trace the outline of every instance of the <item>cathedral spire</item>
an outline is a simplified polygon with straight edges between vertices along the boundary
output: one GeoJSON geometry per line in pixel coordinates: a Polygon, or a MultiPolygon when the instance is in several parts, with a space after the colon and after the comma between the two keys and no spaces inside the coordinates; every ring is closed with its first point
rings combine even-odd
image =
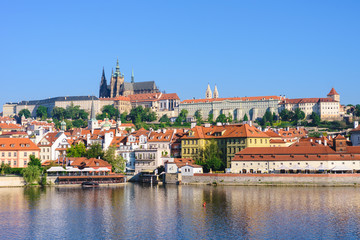
{"type": "Polygon", "coordinates": [[[134,83],[134,72],[132,67],[131,81],[131,83],[134,83]]]}
{"type": "Polygon", "coordinates": [[[211,99],[212,97],[212,93],[209,83],[208,84],[206,92],[206,99],[211,99]]]}
{"type": "Polygon", "coordinates": [[[116,71],[116,73],[120,73],[120,71],[119,62],[117,58],[116,71]]]}
{"type": "Polygon", "coordinates": [[[220,96],[219,95],[216,84],[215,85],[215,86],[213,94],[213,98],[216,99],[220,96]]]}

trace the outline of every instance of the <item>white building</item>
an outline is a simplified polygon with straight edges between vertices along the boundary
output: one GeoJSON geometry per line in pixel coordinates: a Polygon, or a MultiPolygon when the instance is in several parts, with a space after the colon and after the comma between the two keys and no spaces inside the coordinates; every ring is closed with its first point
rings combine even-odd
{"type": "Polygon", "coordinates": [[[354,124],[354,128],[351,132],[350,130],[351,136],[351,141],[353,146],[360,146],[360,127],[358,121],[355,121],[354,124]]]}

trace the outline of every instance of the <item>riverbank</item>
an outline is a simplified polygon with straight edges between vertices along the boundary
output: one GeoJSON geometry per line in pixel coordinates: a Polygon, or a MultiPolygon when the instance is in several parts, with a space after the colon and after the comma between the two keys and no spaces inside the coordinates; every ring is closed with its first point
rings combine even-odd
{"type": "Polygon", "coordinates": [[[279,185],[290,186],[360,186],[360,174],[212,174],[209,173],[205,174],[194,174],[194,176],[182,176],[181,184],[203,184],[226,185],[232,185],[251,186],[264,185],[275,186],[279,185]]]}

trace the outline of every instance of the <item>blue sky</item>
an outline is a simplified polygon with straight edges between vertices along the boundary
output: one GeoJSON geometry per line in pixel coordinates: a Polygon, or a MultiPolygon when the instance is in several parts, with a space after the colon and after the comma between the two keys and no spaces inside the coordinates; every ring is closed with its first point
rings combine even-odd
{"type": "Polygon", "coordinates": [[[277,95],[281,94],[291,98],[306,97],[325,97],[333,86],[340,94],[342,104],[360,103],[359,87],[360,83],[360,1],[176,1],[4,1],[0,1],[0,71],[1,85],[0,104],[23,100],[40,99],[57,96],[98,95],[101,73],[104,66],[108,82],[118,57],[121,71],[125,76],[125,80],[129,82],[132,66],[135,73],[135,81],[155,80],[160,89],[169,93],[176,92],[182,100],[190,98],[203,98],[208,82],[213,88],[216,83],[221,97],[277,95]]]}

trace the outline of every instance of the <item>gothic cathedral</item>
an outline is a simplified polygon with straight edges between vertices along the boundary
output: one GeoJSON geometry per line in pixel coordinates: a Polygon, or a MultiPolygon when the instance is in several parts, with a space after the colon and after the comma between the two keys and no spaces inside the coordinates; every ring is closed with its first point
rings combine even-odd
{"type": "Polygon", "coordinates": [[[107,85],[107,82],[104,69],[103,69],[100,86],[99,95],[100,98],[113,98],[119,96],[127,96],[135,94],[150,93],[155,93],[160,92],[156,85],[154,81],[136,82],[134,80],[134,74],[132,70],[131,82],[124,82],[124,76],[125,75],[121,74],[118,60],[117,59],[116,70],[114,73],[112,70],[110,85],[107,85]]]}

